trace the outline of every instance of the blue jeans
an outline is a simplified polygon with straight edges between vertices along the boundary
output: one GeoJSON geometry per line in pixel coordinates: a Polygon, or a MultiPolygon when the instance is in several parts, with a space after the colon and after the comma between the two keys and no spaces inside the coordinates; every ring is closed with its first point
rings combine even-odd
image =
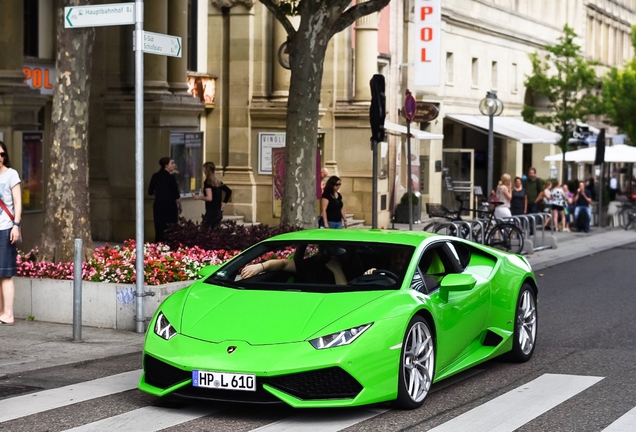
{"type": "Polygon", "coordinates": [[[330,221],[328,221],[329,228],[334,229],[342,229],[343,227],[343,222],[341,221],[336,222],[330,221]]]}
{"type": "Polygon", "coordinates": [[[576,206],[574,212],[574,219],[575,225],[578,218],[578,216],[582,210],[586,211],[588,214],[588,220],[585,229],[586,232],[588,232],[590,228],[590,223],[592,216],[592,210],[590,206],[576,206]]]}

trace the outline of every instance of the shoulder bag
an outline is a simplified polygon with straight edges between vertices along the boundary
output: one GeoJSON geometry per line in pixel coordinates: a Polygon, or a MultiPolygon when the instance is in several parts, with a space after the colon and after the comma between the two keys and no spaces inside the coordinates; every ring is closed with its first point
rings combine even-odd
{"type": "MultiPolygon", "coordinates": [[[[16,220],[15,219],[14,216],[9,210],[5,203],[1,200],[0,201],[0,206],[7,214],[12,221],[16,220]]],[[[20,233],[18,242],[21,242],[22,240],[21,230],[21,226],[18,226],[19,231],[20,233]]]]}

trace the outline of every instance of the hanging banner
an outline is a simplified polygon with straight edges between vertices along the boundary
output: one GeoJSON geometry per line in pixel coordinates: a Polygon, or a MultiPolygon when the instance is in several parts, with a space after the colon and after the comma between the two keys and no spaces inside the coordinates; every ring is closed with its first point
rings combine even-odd
{"type": "Polygon", "coordinates": [[[441,0],[415,0],[414,5],[414,29],[415,33],[412,38],[414,49],[413,57],[414,65],[414,84],[417,86],[438,86],[440,82],[441,40],[441,0]]]}

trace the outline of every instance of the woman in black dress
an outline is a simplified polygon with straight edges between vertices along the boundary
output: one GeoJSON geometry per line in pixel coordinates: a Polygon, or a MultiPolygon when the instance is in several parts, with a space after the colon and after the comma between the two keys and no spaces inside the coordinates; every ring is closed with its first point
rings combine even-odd
{"type": "Polygon", "coordinates": [[[526,213],[527,207],[527,195],[522,183],[522,179],[517,176],[514,180],[514,184],[512,188],[512,196],[510,202],[510,208],[512,216],[518,215],[522,215],[526,213]]]}
{"type": "Polygon", "coordinates": [[[155,241],[160,242],[165,241],[165,231],[168,225],[173,224],[178,222],[178,216],[181,212],[180,195],[177,182],[173,173],[176,169],[176,165],[174,161],[168,157],[164,157],[159,160],[160,170],[154,174],[151,178],[147,194],[156,196],[153,206],[153,210],[155,231],[155,241]]]}
{"type": "Polygon", "coordinates": [[[321,228],[331,228],[338,229],[347,227],[346,211],[342,200],[342,196],[339,192],[342,183],[340,178],[336,176],[331,176],[326,183],[321,199],[321,210],[322,224],[321,228]]]}
{"type": "Polygon", "coordinates": [[[232,193],[231,189],[217,178],[215,174],[215,164],[212,162],[206,162],[203,166],[205,177],[203,189],[203,195],[196,195],[192,198],[196,200],[201,200],[205,201],[205,207],[206,211],[203,218],[203,226],[214,228],[223,220],[223,208],[230,198],[232,193]],[[222,195],[225,191],[225,196],[222,195]]]}

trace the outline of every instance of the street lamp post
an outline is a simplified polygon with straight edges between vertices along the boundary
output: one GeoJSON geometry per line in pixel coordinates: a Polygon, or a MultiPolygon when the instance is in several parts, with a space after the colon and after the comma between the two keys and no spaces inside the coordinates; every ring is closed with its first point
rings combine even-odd
{"type": "Polygon", "coordinates": [[[504,106],[502,101],[498,99],[495,91],[488,91],[486,97],[480,101],[479,108],[481,114],[489,116],[488,148],[488,166],[487,189],[488,195],[493,189],[493,176],[494,154],[494,116],[498,116],[502,113],[504,106]]]}

